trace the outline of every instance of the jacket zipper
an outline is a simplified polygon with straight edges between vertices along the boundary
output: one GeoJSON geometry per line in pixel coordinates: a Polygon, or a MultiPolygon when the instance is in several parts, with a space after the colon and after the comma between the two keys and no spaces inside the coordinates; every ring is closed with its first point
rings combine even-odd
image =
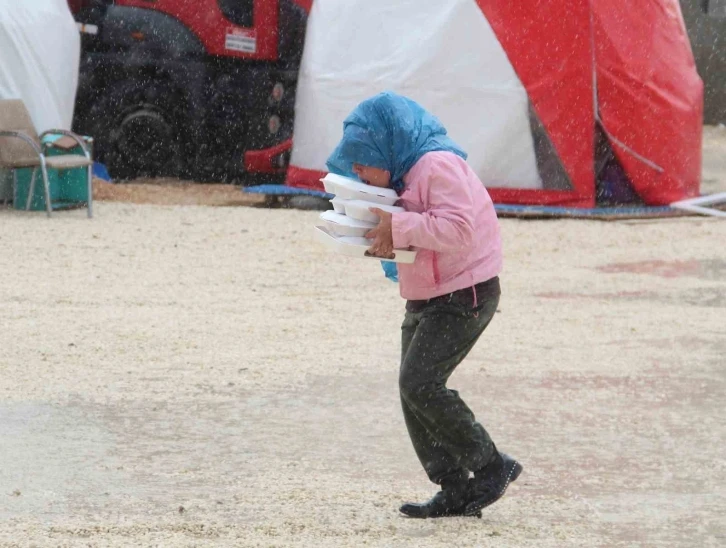
{"type": "Polygon", "coordinates": [[[433,252],[432,264],[434,281],[435,285],[438,286],[440,282],[440,276],[438,267],[437,254],[436,252],[433,252]]]}

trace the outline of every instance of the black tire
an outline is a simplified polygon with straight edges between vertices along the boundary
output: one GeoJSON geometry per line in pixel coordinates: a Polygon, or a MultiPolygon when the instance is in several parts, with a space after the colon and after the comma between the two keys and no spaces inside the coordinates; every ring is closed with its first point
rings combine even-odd
{"type": "Polygon", "coordinates": [[[165,82],[128,80],[110,86],[93,104],[89,113],[89,125],[96,144],[96,157],[106,165],[112,178],[121,180],[139,177],[151,177],[162,176],[177,177],[183,169],[181,147],[179,139],[179,121],[175,119],[174,112],[179,106],[179,95],[165,82]]]}

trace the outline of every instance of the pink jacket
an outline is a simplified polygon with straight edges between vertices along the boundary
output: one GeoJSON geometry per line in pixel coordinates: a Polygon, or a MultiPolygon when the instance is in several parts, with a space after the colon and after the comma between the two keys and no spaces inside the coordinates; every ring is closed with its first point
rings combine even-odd
{"type": "Polygon", "coordinates": [[[492,201],[483,184],[465,161],[454,153],[440,151],[425,154],[404,177],[405,188],[400,203],[407,211],[393,214],[392,227],[394,248],[407,248],[411,246],[418,251],[414,264],[398,264],[400,293],[403,298],[411,300],[428,299],[472,286],[497,276],[502,268],[502,250],[499,225],[492,201]]]}

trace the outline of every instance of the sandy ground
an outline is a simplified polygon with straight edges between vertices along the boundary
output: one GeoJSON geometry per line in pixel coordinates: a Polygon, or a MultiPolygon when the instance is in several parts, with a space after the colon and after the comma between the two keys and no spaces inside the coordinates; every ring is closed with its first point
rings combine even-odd
{"type": "MultiPolygon", "coordinates": [[[[112,546],[441,547],[726,546],[726,292],[726,222],[702,217],[606,223],[594,221],[502,221],[506,258],[500,313],[449,384],[460,391],[501,448],[522,460],[526,470],[504,499],[485,511],[484,519],[407,520],[396,511],[403,500],[423,500],[433,493],[409,445],[397,398],[397,368],[402,302],[376,262],[331,256],[311,240],[315,212],[239,207],[149,205],[99,201],[92,222],[80,211],[59,212],[49,221],[42,214],[2,210],[0,284],[0,546],[112,546]]],[[[704,170],[704,191],[726,190],[725,136],[714,127],[715,142],[704,170]]]]}
{"type": "Polygon", "coordinates": [[[231,206],[261,206],[264,202],[264,196],[258,194],[242,193],[239,186],[228,184],[200,184],[165,178],[158,179],[138,179],[128,183],[118,184],[109,183],[99,179],[94,179],[94,199],[98,200],[142,204],[169,205],[198,205],[226,207],[231,206]]]}

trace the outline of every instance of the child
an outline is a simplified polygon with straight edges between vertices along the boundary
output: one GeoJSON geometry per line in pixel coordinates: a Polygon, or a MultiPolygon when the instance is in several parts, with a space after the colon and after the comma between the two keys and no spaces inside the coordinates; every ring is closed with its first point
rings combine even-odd
{"type": "Polygon", "coordinates": [[[399,264],[400,293],[407,301],[402,330],[402,348],[399,384],[404,418],[415,451],[431,481],[442,488],[428,503],[405,503],[399,510],[407,516],[420,518],[480,514],[480,510],[498,500],[523,469],[515,459],[498,452],[488,434],[455,390],[447,389],[446,382],[458,364],[464,359],[493,317],[500,297],[499,276],[502,263],[499,227],[491,198],[479,179],[465,161],[466,155],[447,135],[441,123],[414,101],[387,91],[362,102],[344,121],[343,138],[327,162],[330,172],[357,177],[367,184],[396,189],[405,212],[391,214],[373,207],[381,222],[366,235],[373,240],[369,253],[391,259],[394,249],[416,248],[418,252],[414,264],[399,264]]]}

